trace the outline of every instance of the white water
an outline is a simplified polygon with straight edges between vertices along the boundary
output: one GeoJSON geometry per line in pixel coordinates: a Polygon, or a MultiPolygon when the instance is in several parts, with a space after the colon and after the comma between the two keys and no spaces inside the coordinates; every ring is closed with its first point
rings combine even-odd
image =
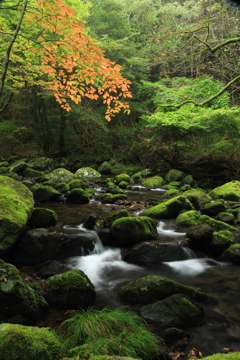
{"type": "Polygon", "coordinates": [[[219,265],[220,265],[220,263],[214,260],[206,258],[202,258],[204,259],[190,259],[182,261],[176,261],[164,263],[168,266],[175,272],[183,276],[194,276],[204,272],[208,269],[214,266],[219,265]]]}
{"type": "Polygon", "coordinates": [[[181,237],[186,235],[186,233],[179,233],[171,229],[165,229],[165,223],[161,221],[160,221],[157,227],[158,234],[164,234],[166,236],[177,237],[181,237]]]}

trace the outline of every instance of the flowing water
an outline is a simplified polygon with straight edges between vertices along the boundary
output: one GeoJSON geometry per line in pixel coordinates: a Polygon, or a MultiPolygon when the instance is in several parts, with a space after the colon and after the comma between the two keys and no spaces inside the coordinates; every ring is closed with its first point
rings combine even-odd
{"type": "MultiPolygon", "coordinates": [[[[204,292],[213,297],[214,301],[202,304],[206,315],[206,320],[203,325],[187,330],[191,335],[191,344],[199,349],[206,355],[221,351],[224,347],[229,348],[233,347],[235,351],[240,351],[240,303],[239,299],[240,287],[240,267],[222,263],[201,254],[197,254],[187,247],[183,247],[187,260],[166,262],[150,268],[128,263],[122,260],[120,248],[104,248],[96,232],[91,230],[95,238],[95,248],[92,254],[65,260],[69,268],[78,268],[84,271],[95,286],[98,295],[96,304],[101,307],[108,305],[117,307],[124,305],[118,297],[116,291],[117,287],[140,277],[152,274],[164,276],[204,292]]],[[[59,216],[58,227],[61,231],[70,231],[74,232],[91,231],[84,228],[82,224],[90,213],[95,212],[100,220],[121,209],[117,206],[102,204],[92,200],[88,205],[62,204],[46,204],[46,207],[54,209],[59,216]]],[[[177,232],[174,228],[174,221],[160,221],[158,227],[159,241],[180,243],[185,234],[177,232]]],[[[151,197],[162,198],[164,193],[161,189],[153,192],[140,187],[139,191],[128,191],[128,199],[139,201],[145,200],[151,197]]],[[[138,212],[131,214],[137,216],[138,212]]]]}

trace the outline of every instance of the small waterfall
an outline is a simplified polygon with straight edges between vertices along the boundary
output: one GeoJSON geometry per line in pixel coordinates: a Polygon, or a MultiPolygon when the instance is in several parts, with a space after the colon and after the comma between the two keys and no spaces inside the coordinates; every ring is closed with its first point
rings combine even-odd
{"type": "Polygon", "coordinates": [[[207,258],[199,259],[195,258],[197,259],[191,259],[180,261],[166,262],[165,264],[171,268],[174,272],[176,272],[181,275],[186,276],[195,276],[200,274],[204,272],[208,269],[215,266],[220,264],[220,263],[214,260],[207,258]]]}
{"type": "Polygon", "coordinates": [[[79,227],[79,229],[85,232],[91,233],[94,237],[95,241],[93,242],[95,242],[95,246],[93,252],[93,253],[98,254],[102,253],[104,251],[104,247],[98,235],[95,230],[90,230],[86,228],[85,229],[82,223],[79,227]]]}
{"type": "Polygon", "coordinates": [[[165,223],[161,221],[160,221],[157,227],[158,234],[161,235],[161,234],[166,236],[175,237],[181,237],[186,235],[186,233],[180,233],[175,231],[171,229],[165,229],[165,223]]]}
{"type": "Polygon", "coordinates": [[[182,246],[183,250],[186,255],[187,259],[192,259],[196,258],[196,255],[193,250],[192,251],[189,247],[185,246],[182,246]]]}

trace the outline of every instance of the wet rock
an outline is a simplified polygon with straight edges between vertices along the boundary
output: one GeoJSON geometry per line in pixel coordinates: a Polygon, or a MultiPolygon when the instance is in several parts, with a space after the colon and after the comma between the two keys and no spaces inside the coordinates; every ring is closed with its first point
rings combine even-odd
{"type": "Polygon", "coordinates": [[[223,185],[212,190],[209,194],[212,198],[213,199],[218,199],[220,198],[226,200],[235,201],[239,201],[240,199],[240,181],[235,180],[224,184],[223,185]]]}
{"type": "Polygon", "coordinates": [[[220,212],[218,215],[218,219],[223,222],[227,223],[231,223],[233,222],[235,218],[233,214],[226,212],[220,212]]]}
{"type": "Polygon", "coordinates": [[[54,201],[58,201],[61,195],[61,193],[52,187],[48,185],[35,184],[31,189],[35,202],[41,203],[54,201]]]}
{"type": "Polygon", "coordinates": [[[68,202],[82,204],[88,204],[90,200],[90,198],[85,190],[81,188],[74,188],[76,189],[72,189],[67,195],[66,200],[68,202]]]}
{"type": "Polygon", "coordinates": [[[200,325],[204,321],[205,317],[204,312],[201,306],[194,301],[184,295],[180,294],[176,294],[169,297],[161,301],[148,305],[143,306],[140,310],[141,315],[146,321],[150,321],[157,324],[160,328],[174,327],[178,327],[183,328],[200,325]]]}
{"type": "Polygon", "coordinates": [[[12,317],[18,315],[23,315],[26,319],[31,320],[36,320],[42,318],[46,313],[48,306],[46,301],[38,292],[34,290],[26,284],[22,282],[18,271],[16,267],[8,263],[6,263],[0,259],[0,314],[4,316],[12,317]]]}
{"type": "Polygon", "coordinates": [[[212,217],[216,216],[219,212],[224,212],[226,209],[225,204],[224,206],[223,200],[219,200],[211,202],[204,204],[204,205],[201,210],[201,213],[209,216],[212,217]]]}
{"type": "Polygon", "coordinates": [[[96,224],[97,219],[98,217],[96,213],[93,213],[89,214],[83,225],[84,228],[91,230],[93,230],[96,224]]]}
{"type": "Polygon", "coordinates": [[[181,293],[190,297],[195,300],[203,301],[207,300],[208,296],[192,288],[171,280],[165,277],[160,276],[156,275],[149,275],[144,277],[140,278],[120,287],[118,290],[118,293],[121,298],[126,301],[137,302],[149,304],[158,301],[162,300],[172,295],[181,293]]]}
{"type": "Polygon", "coordinates": [[[57,308],[75,309],[80,308],[85,309],[88,307],[93,305],[96,298],[96,294],[95,289],[93,285],[86,275],[80,270],[74,269],[61,274],[55,275],[48,278],[45,283],[44,289],[46,298],[49,304],[54,307],[57,308]]]}
{"type": "Polygon", "coordinates": [[[213,256],[216,257],[220,256],[223,251],[229,247],[229,246],[234,244],[234,236],[231,232],[227,230],[223,230],[223,231],[214,232],[211,240],[207,247],[207,250],[210,251],[213,256]]]}
{"type": "Polygon", "coordinates": [[[34,208],[33,212],[30,219],[28,223],[28,227],[31,228],[39,228],[44,227],[42,228],[53,226],[55,226],[57,222],[57,217],[58,219],[56,212],[52,210],[43,208],[34,208]]]}
{"type": "Polygon", "coordinates": [[[146,210],[141,213],[142,216],[147,216],[158,219],[174,218],[178,216],[179,213],[183,210],[192,210],[193,208],[192,204],[189,201],[186,197],[182,196],[177,196],[158,205],[152,207],[146,210]]]}
{"type": "Polygon", "coordinates": [[[94,234],[85,232],[77,234],[72,234],[58,233],[44,229],[35,229],[27,232],[18,240],[11,255],[15,263],[20,264],[38,264],[50,260],[63,260],[73,256],[80,256],[88,253],[94,249],[95,238],[94,234]]]}
{"type": "Polygon", "coordinates": [[[240,244],[232,244],[234,245],[230,245],[222,254],[219,259],[220,261],[224,261],[230,263],[234,265],[240,265],[240,244]]]}
{"type": "Polygon", "coordinates": [[[188,237],[191,239],[192,245],[194,248],[202,249],[201,248],[205,247],[206,244],[210,242],[211,238],[212,238],[213,230],[209,225],[205,224],[201,224],[201,225],[194,226],[187,229],[186,233],[187,237],[188,237]]]}
{"type": "Polygon", "coordinates": [[[123,217],[118,219],[113,222],[111,229],[111,234],[113,241],[122,246],[131,246],[137,243],[137,242],[146,241],[154,239],[157,235],[157,227],[155,222],[153,219],[146,217],[141,216],[137,217],[123,217]]]}
{"type": "Polygon", "coordinates": [[[159,264],[163,262],[185,260],[186,258],[186,254],[183,247],[176,243],[161,243],[156,241],[143,242],[139,243],[132,247],[130,251],[126,255],[123,260],[130,262],[141,265],[150,265],[159,264]]]}
{"type": "Polygon", "coordinates": [[[107,228],[111,228],[113,222],[118,219],[124,217],[130,217],[130,216],[129,212],[125,209],[121,210],[105,218],[104,221],[103,226],[107,228]]]}

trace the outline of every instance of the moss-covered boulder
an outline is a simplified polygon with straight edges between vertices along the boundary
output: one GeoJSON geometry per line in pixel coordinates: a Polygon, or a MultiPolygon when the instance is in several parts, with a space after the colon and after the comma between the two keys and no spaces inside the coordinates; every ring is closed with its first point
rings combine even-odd
{"type": "Polygon", "coordinates": [[[61,194],[60,192],[55,189],[51,186],[47,185],[35,184],[31,189],[35,202],[44,203],[44,202],[59,201],[61,194]]]}
{"type": "Polygon", "coordinates": [[[0,325],[0,360],[59,360],[64,354],[60,340],[55,337],[51,332],[49,328],[43,328],[26,326],[15,324],[4,323],[0,325]]]}
{"type": "Polygon", "coordinates": [[[57,222],[58,217],[55,211],[50,209],[40,208],[34,208],[33,212],[30,219],[28,223],[28,227],[31,228],[44,228],[46,227],[55,226],[57,222]]]}
{"type": "Polygon", "coordinates": [[[55,166],[55,163],[53,159],[45,157],[40,157],[33,159],[27,162],[28,166],[29,167],[35,170],[40,171],[50,171],[54,170],[55,166]]]}
{"type": "Polygon", "coordinates": [[[0,174],[4,175],[9,173],[9,169],[11,168],[2,166],[0,168],[0,174]]]}
{"type": "Polygon", "coordinates": [[[131,185],[127,182],[125,181],[121,181],[119,184],[119,188],[122,189],[131,188],[131,185]]]}
{"type": "Polygon", "coordinates": [[[225,207],[224,202],[222,199],[214,201],[210,202],[209,202],[203,205],[203,206],[201,209],[201,213],[209,216],[212,217],[216,216],[219,212],[224,212],[226,209],[226,205],[225,207]]]}
{"type": "Polygon", "coordinates": [[[230,231],[226,230],[221,230],[223,231],[218,231],[214,232],[212,238],[207,247],[207,248],[211,253],[212,255],[216,257],[220,256],[223,251],[229,247],[229,246],[234,244],[234,236],[230,231]]]}
{"type": "Polygon", "coordinates": [[[227,353],[229,354],[221,353],[220,353],[205,357],[202,358],[202,360],[239,360],[240,358],[240,352],[234,352],[232,353],[227,353]]]}
{"type": "Polygon", "coordinates": [[[212,218],[206,215],[201,215],[198,211],[194,210],[190,210],[192,211],[187,211],[181,214],[176,218],[176,222],[179,227],[182,228],[187,228],[203,224],[207,224],[216,230],[228,230],[232,231],[236,230],[233,226],[212,218]]]}
{"type": "Polygon", "coordinates": [[[68,202],[75,203],[84,204],[88,204],[90,200],[90,198],[85,190],[80,188],[78,188],[70,191],[67,195],[66,201],[68,202]]]}
{"type": "Polygon", "coordinates": [[[188,199],[184,196],[177,196],[158,205],[152,207],[146,210],[141,213],[142,216],[147,216],[158,219],[175,218],[177,217],[181,210],[192,210],[193,206],[188,199]]]}
{"type": "Polygon", "coordinates": [[[185,191],[182,195],[186,197],[190,202],[196,206],[202,203],[208,202],[212,199],[211,198],[203,189],[199,188],[195,189],[193,189],[185,191]]]}
{"type": "Polygon", "coordinates": [[[85,309],[90,306],[93,306],[94,302],[96,298],[96,294],[95,289],[93,285],[86,275],[80,270],[74,269],[61,274],[58,274],[50,277],[46,280],[44,288],[46,294],[46,298],[50,305],[56,308],[60,308],[75,309],[80,308],[85,309]]]}
{"type": "Polygon", "coordinates": [[[121,210],[105,218],[104,221],[103,226],[107,228],[111,228],[112,223],[116,220],[123,217],[130,217],[130,216],[129,212],[125,209],[121,210]]]}
{"type": "Polygon", "coordinates": [[[204,312],[201,306],[187,296],[180,294],[175,294],[161,301],[155,302],[155,303],[143,306],[140,310],[141,315],[146,321],[150,321],[155,323],[159,326],[163,328],[172,327],[177,327],[184,328],[192,326],[197,326],[204,322],[205,317],[204,312]]]}
{"type": "Polygon", "coordinates": [[[138,217],[123,217],[116,220],[112,223],[111,231],[111,235],[114,241],[118,244],[124,246],[132,246],[138,242],[147,241],[154,239],[157,235],[157,229],[155,221],[148,217],[140,216],[138,217]]]}
{"type": "Polygon", "coordinates": [[[108,193],[104,193],[106,194],[101,194],[95,198],[101,201],[101,203],[106,204],[113,204],[120,200],[127,200],[127,198],[126,194],[120,193],[114,194],[108,193]]]}
{"type": "Polygon", "coordinates": [[[32,194],[30,190],[24,185],[20,182],[5,176],[0,176],[0,218],[1,222],[0,233],[0,257],[3,257],[7,253],[21,233],[22,233],[31,215],[33,208],[34,203],[32,194]]]}
{"type": "Polygon", "coordinates": [[[63,182],[61,183],[60,183],[56,185],[55,184],[55,189],[59,191],[61,194],[66,194],[69,190],[70,192],[70,188],[68,184],[64,182],[63,182]]]}
{"type": "Polygon", "coordinates": [[[24,171],[24,177],[33,178],[35,178],[44,177],[45,173],[45,171],[43,171],[35,170],[29,167],[25,167],[27,168],[24,171]]]}
{"type": "Polygon", "coordinates": [[[100,165],[99,169],[98,167],[98,172],[104,175],[109,174],[111,174],[112,165],[109,162],[105,161],[100,165]]]}
{"type": "Polygon", "coordinates": [[[240,199],[240,181],[234,180],[212,190],[209,194],[210,195],[212,199],[217,199],[221,198],[225,200],[235,201],[239,201],[240,199]]]}
{"type": "Polygon", "coordinates": [[[16,173],[20,175],[22,175],[27,166],[27,163],[24,161],[19,161],[15,162],[12,166],[11,164],[9,171],[11,173],[16,173]]]}
{"type": "Polygon", "coordinates": [[[234,214],[227,212],[220,212],[217,217],[219,220],[220,221],[227,223],[234,223],[232,222],[236,219],[235,218],[234,214]]]}
{"type": "Polygon", "coordinates": [[[49,173],[44,176],[47,180],[54,182],[56,184],[61,183],[63,182],[68,183],[73,180],[77,178],[75,174],[74,174],[70,171],[63,168],[58,168],[49,173]]]}
{"type": "Polygon", "coordinates": [[[221,261],[225,261],[234,265],[240,265],[240,244],[234,244],[232,245],[231,245],[224,251],[219,259],[221,261]]]}
{"type": "Polygon", "coordinates": [[[101,177],[101,174],[99,172],[92,168],[88,167],[83,167],[79,169],[75,172],[75,176],[78,178],[97,178],[101,177]]]}
{"type": "Polygon", "coordinates": [[[86,188],[86,184],[81,180],[80,179],[76,179],[71,181],[68,183],[68,185],[70,188],[70,190],[74,189],[79,188],[85,189],[86,188]]]}
{"type": "Polygon", "coordinates": [[[181,182],[183,183],[181,184],[185,184],[192,185],[193,184],[194,180],[192,175],[188,175],[184,177],[181,182]]]}
{"type": "Polygon", "coordinates": [[[156,275],[147,275],[147,276],[140,278],[120,287],[118,290],[118,293],[121,298],[126,301],[144,303],[149,304],[158,301],[162,300],[172,295],[181,293],[190,297],[195,300],[203,301],[207,299],[207,295],[196,290],[192,288],[171,280],[165,277],[160,276],[156,275]]]}
{"type": "Polygon", "coordinates": [[[164,178],[160,176],[153,176],[155,177],[151,177],[147,179],[142,182],[142,185],[150,189],[152,189],[159,188],[163,186],[165,182],[164,178]]]}
{"type": "Polygon", "coordinates": [[[29,287],[27,284],[23,283],[19,275],[19,272],[16,267],[10,264],[6,263],[2,260],[0,260],[0,279],[1,277],[0,286],[0,314],[3,316],[12,317],[16,315],[22,315],[29,320],[36,320],[44,316],[48,307],[48,305],[44,298],[36,291],[29,287]]]}
{"type": "Polygon", "coordinates": [[[130,176],[127,174],[118,174],[120,175],[116,175],[115,180],[117,184],[119,184],[123,181],[128,183],[129,185],[130,181],[130,176]]]}
{"type": "Polygon", "coordinates": [[[187,237],[188,237],[191,239],[192,247],[198,249],[202,249],[211,241],[212,237],[213,231],[212,227],[206,224],[202,224],[200,225],[194,226],[187,229],[186,233],[187,237]]]}
{"type": "Polygon", "coordinates": [[[165,176],[165,180],[168,182],[175,181],[180,181],[185,177],[185,173],[179,170],[175,169],[171,169],[165,176]]]}

